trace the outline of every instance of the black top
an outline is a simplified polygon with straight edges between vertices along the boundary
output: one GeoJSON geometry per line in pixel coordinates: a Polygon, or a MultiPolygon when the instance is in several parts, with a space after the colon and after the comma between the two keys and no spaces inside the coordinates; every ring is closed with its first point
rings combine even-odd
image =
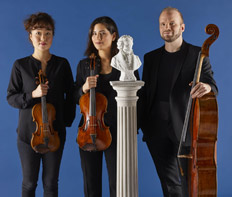
{"type": "Polygon", "coordinates": [[[156,92],[155,99],[161,101],[169,102],[169,97],[172,83],[173,75],[175,68],[178,62],[178,58],[182,58],[181,57],[177,55],[180,54],[180,51],[172,53],[170,53],[165,50],[164,49],[164,53],[162,55],[161,62],[158,71],[157,92],[156,90],[156,92]]]}
{"type": "MultiPolygon", "coordinates": [[[[120,71],[112,67],[112,69],[111,73],[107,74],[100,74],[101,65],[100,60],[98,57],[96,60],[96,64],[95,73],[100,75],[98,76],[97,83],[96,92],[102,93],[107,98],[108,102],[107,111],[104,115],[104,123],[108,126],[110,127],[111,134],[116,136],[117,126],[117,105],[115,97],[117,96],[117,93],[110,84],[110,81],[118,81],[120,77],[120,71]]],[[[90,62],[89,58],[87,58],[80,61],[77,67],[76,83],[75,94],[75,99],[77,103],[78,104],[79,104],[79,100],[82,95],[84,94],[82,91],[82,86],[83,86],[85,82],[87,77],[90,76],[89,64],[90,62]]],[[[137,78],[138,80],[139,78],[138,71],[136,71],[135,74],[137,78]]],[[[79,125],[80,127],[83,123],[83,116],[80,122],[79,125]]]]}
{"type": "Polygon", "coordinates": [[[163,134],[165,130],[172,130],[171,127],[166,126],[171,123],[170,122],[170,111],[169,100],[172,84],[173,77],[175,69],[178,63],[180,58],[181,50],[178,51],[173,53],[167,52],[165,49],[161,57],[160,64],[158,70],[157,84],[155,97],[154,98],[154,104],[153,102],[151,113],[152,111],[152,117],[151,117],[154,122],[154,129],[157,130],[162,131],[163,134]]]}
{"type": "Polygon", "coordinates": [[[96,92],[99,92],[106,96],[108,103],[107,111],[104,117],[104,120],[106,125],[110,125],[114,127],[116,130],[117,118],[116,116],[117,112],[117,106],[115,96],[116,98],[117,94],[115,90],[112,87],[109,82],[111,81],[115,81],[119,79],[119,75],[117,70],[113,68],[112,67],[112,72],[108,74],[99,74],[98,82],[97,83],[96,92]]]}
{"type": "Polygon", "coordinates": [[[169,53],[165,49],[161,57],[160,64],[158,70],[157,84],[155,97],[154,99],[154,103],[152,107],[153,118],[158,124],[160,120],[168,120],[169,116],[169,100],[173,77],[175,69],[178,63],[181,58],[180,53],[181,55],[181,50],[178,51],[173,53],[169,53]]]}
{"type": "MultiPolygon", "coordinates": [[[[9,104],[14,107],[19,109],[19,119],[17,131],[20,139],[29,144],[33,133],[36,129],[36,123],[32,119],[32,109],[35,104],[41,102],[41,98],[32,98],[32,91],[36,89],[38,85],[36,83],[36,77],[38,77],[38,73],[41,68],[41,62],[36,59],[32,56],[29,56],[24,58],[16,60],[13,66],[8,88],[7,91],[7,99],[9,104]]],[[[59,57],[52,55],[50,60],[47,62],[46,75],[49,82],[49,87],[48,92],[46,97],[47,103],[50,103],[54,105],[56,112],[56,119],[54,122],[54,129],[60,133],[58,135],[65,134],[65,127],[71,125],[75,117],[75,103],[73,97],[73,78],[70,66],[68,62],[65,58],[59,57]]]]}
{"type": "MultiPolygon", "coordinates": [[[[101,65],[100,66],[100,61],[98,58],[96,61],[96,66],[95,73],[100,75],[99,76],[97,82],[97,86],[94,91],[101,93],[105,96],[106,96],[108,102],[107,111],[104,115],[104,123],[108,126],[110,126],[110,130],[112,133],[113,129],[116,133],[117,117],[117,104],[115,98],[117,94],[115,90],[113,90],[113,89],[109,82],[111,81],[115,81],[119,80],[120,75],[119,71],[113,68],[112,67],[112,72],[108,74],[99,74],[101,65]]],[[[88,57],[87,59],[81,60],[78,65],[77,68],[76,81],[75,96],[77,104],[79,104],[79,100],[82,95],[84,94],[82,91],[82,86],[83,86],[85,82],[87,77],[91,75],[90,74],[89,64],[90,62],[88,57]]],[[[79,124],[80,127],[83,123],[83,115],[82,118],[79,124]]]]}

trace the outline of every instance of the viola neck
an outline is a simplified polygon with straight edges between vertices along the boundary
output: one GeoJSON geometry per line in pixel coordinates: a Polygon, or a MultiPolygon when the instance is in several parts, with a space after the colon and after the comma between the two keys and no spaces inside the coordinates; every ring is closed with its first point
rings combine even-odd
{"type": "Polygon", "coordinates": [[[48,123],[47,107],[46,100],[46,96],[42,96],[41,99],[42,113],[42,119],[43,123],[48,123]]]}
{"type": "MultiPolygon", "coordinates": [[[[89,114],[91,116],[96,116],[96,101],[95,88],[91,88],[90,91],[90,100],[89,107],[90,105],[89,111],[90,109],[89,114]]],[[[90,70],[90,76],[94,76],[95,74],[94,70],[90,70]]]]}

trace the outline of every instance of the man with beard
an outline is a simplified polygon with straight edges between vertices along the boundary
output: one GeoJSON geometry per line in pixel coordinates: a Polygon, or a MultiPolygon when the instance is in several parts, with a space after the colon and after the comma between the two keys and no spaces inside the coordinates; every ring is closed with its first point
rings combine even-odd
{"type": "MultiPolygon", "coordinates": [[[[217,88],[216,83],[213,78],[213,74],[210,63],[208,58],[204,58],[200,81],[191,91],[191,83],[194,77],[195,68],[199,52],[201,48],[192,45],[184,41],[182,35],[185,29],[185,26],[182,15],[178,9],[169,7],[162,10],[159,19],[159,24],[160,34],[165,43],[162,47],[145,54],[144,59],[143,74],[142,79],[146,85],[141,89],[140,94],[138,113],[138,123],[143,132],[143,139],[146,143],[153,159],[161,184],[164,196],[188,196],[187,185],[187,177],[180,176],[179,167],[177,161],[177,153],[187,106],[187,103],[190,96],[193,98],[199,98],[211,91],[217,94],[217,88]]],[[[184,146],[184,150],[188,152],[191,142],[191,137],[189,131],[184,146]]],[[[184,174],[187,175],[187,161],[186,159],[183,165],[184,169],[184,174]]]]}

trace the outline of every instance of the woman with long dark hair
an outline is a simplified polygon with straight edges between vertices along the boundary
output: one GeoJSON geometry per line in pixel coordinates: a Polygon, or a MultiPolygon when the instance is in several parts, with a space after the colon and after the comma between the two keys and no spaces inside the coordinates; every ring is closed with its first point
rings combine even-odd
{"type": "MultiPolygon", "coordinates": [[[[95,19],[92,23],[89,30],[87,48],[85,52],[86,58],[80,61],[77,68],[76,83],[76,90],[75,92],[77,105],[79,104],[79,100],[82,95],[88,92],[91,88],[95,88],[96,92],[100,92],[107,98],[108,102],[107,112],[104,116],[104,121],[106,125],[110,127],[112,139],[111,145],[105,151],[95,151],[93,152],[85,151],[79,148],[84,181],[84,192],[86,197],[98,197],[102,196],[102,162],[103,154],[104,152],[108,172],[110,191],[110,197],[116,197],[116,161],[117,127],[117,106],[115,98],[116,96],[116,92],[109,83],[111,81],[118,81],[121,73],[110,65],[111,58],[118,53],[117,45],[117,41],[119,37],[118,30],[115,22],[110,17],[104,16],[95,19]],[[90,76],[90,61],[89,57],[93,52],[96,56],[96,66],[95,70],[96,74],[95,76],[90,76]]],[[[79,125],[80,127],[83,123],[83,116],[79,125]]],[[[136,76],[138,77],[138,72],[136,76]]]]}

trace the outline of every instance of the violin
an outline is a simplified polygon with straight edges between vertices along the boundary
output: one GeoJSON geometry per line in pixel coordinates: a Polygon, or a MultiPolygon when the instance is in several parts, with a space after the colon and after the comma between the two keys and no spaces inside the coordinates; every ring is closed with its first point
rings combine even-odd
{"type": "MultiPolygon", "coordinates": [[[[103,94],[96,92],[95,93],[95,88],[91,88],[89,92],[81,96],[80,100],[79,101],[80,106],[80,110],[83,115],[84,119],[84,123],[83,124],[78,130],[77,142],[80,148],[86,151],[101,151],[106,149],[110,146],[112,139],[111,134],[109,129],[110,128],[105,125],[103,120],[104,118],[104,113],[106,112],[108,103],[107,99],[103,94]]],[[[90,59],[90,76],[95,76],[95,58],[96,58],[95,54],[91,54],[90,59]]]]}
{"type": "MultiPolygon", "coordinates": [[[[180,162],[181,158],[189,159],[188,164],[188,183],[189,195],[190,197],[207,196],[217,196],[217,164],[216,145],[217,139],[218,117],[218,107],[216,97],[212,91],[202,97],[193,99],[190,95],[188,103],[185,119],[180,142],[177,157],[180,168],[181,174],[184,175],[180,162]],[[186,134],[189,129],[191,136],[191,145],[190,154],[181,154],[182,150],[182,144],[185,142],[186,134]]],[[[204,58],[209,56],[209,48],[212,43],[217,39],[219,34],[219,30],[217,26],[213,24],[208,24],[205,29],[206,33],[211,35],[203,44],[201,50],[199,54],[195,72],[193,82],[192,88],[199,82],[200,78],[201,71],[202,65],[204,58]]]]}
{"type": "MultiPolygon", "coordinates": [[[[54,152],[55,151],[59,148],[60,144],[60,139],[57,131],[54,131],[53,124],[54,119],[55,121],[55,117],[56,113],[55,108],[52,104],[48,103],[46,103],[46,97],[45,95],[41,97],[41,103],[35,104],[32,109],[32,114],[33,120],[36,124],[36,130],[32,135],[31,142],[31,146],[35,152],[42,154],[44,154],[50,151],[50,152],[54,152]]],[[[43,84],[47,81],[43,74],[41,69],[38,74],[39,74],[39,84],[43,84]]]]}

